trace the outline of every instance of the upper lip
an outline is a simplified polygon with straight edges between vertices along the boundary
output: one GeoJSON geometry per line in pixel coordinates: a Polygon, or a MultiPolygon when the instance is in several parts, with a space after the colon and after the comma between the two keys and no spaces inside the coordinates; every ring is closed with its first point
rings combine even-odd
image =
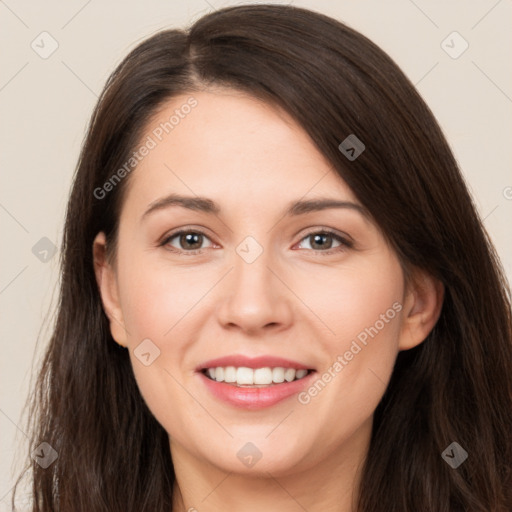
{"type": "Polygon", "coordinates": [[[210,368],[234,366],[235,367],[245,367],[254,369],[268,367],[278,367],[310,370],[311,367],[295,361],[275,356],[266,356],[250,357],[242,355],[231,355],[206,361],[198,366],[196,370],[201,371],[210,368]]]}

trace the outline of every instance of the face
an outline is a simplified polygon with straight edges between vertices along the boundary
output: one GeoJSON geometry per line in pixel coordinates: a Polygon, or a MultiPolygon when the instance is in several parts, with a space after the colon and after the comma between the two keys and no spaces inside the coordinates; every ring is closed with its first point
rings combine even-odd
{"type": "MultiPolygon", "coordinates": [[[[314,146],[306,133],[285,113],[236,91],[220,90],[174,97],[149,124],[143,139],[156,142],[133,171],[120,216],[117,257],[114,268],[105,264],[97,274],[114,338],[128,349],[141,394],[157,420],[169,433],[173,455],[183,453],[229,472],[269,471],[277,475],[305,469],[364,445],[368,441],[374,412],[386,388],[398,351],[421,342],[428,329],[416,332],[409,322],[418,309],[417,296],[405,289],[402,269],[396,256],[353,193],[314,146]],[[198,103],[167,133],[156,130],[192,96],[198,103]]],[[[98,247],[104,242],[101,233],[94,244],[98,247]]]]}

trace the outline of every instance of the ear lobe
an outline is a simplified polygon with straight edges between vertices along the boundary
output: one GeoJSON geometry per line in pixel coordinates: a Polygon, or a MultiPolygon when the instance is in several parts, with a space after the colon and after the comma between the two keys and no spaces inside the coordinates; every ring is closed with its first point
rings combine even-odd
{"type": "Polygon", "coordinates": [[[106,256],[107,252],[106,238],[104,233],[100,231],[95,238],[93,244],[93,258],[96,280],[101,297],[104,310],[110,322],[110,329],[112,336],[117,343],[123,346],[127,345],[126,335],[126,331],[124,327],[124,322],[118,296],[116,272],[109,263],[106,256]]]}
{"type": "Polygon", "coordinates": [[[439,318],[441,312],[444,296],[444,285],[437,279],[423,271],[416,270],[409,285],[403,310],[402,324],[399,341],[399,350],[408,350],[418,345],[424,341],[432,330],[439,318]]]}

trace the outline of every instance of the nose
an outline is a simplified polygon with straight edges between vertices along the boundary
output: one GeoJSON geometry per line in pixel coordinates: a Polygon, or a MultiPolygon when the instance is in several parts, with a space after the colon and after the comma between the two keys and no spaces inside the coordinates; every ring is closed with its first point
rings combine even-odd
{"type": "Polygon", "coordinates": [[[216,312],[218,320],[224,329],[239,330],[251,335],[263,334],[268,331],[279,332],[289,327],[292,323],[293,309],[293,294],[285,284],[286,280],[284,274],[268,255],[268,251],[264,251],[255,261],[249,263],[237,254],[234,255],[234,267],[222,281],[222,288],[216,312]]]}

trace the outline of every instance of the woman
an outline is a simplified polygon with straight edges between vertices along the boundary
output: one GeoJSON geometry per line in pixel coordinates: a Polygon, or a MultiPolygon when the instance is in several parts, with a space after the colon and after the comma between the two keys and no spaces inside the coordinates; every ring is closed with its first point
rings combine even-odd
{"type": "Polygon", "coordinates": [[[364,36],[328,17],[300,8],[270,5],[230,7],[201,18],[186,32],[172,29],[155,35],[134,49],[110,77],[92,117],[69,200],[63,244],[61,296],[55,329],[44,360],[32,406],[34,511],[146,511],[275,510],[503,512],[512,508],[512,342],[509,294],[503,272],[449,148],[430,110],[392,60],[364,36]]]}

